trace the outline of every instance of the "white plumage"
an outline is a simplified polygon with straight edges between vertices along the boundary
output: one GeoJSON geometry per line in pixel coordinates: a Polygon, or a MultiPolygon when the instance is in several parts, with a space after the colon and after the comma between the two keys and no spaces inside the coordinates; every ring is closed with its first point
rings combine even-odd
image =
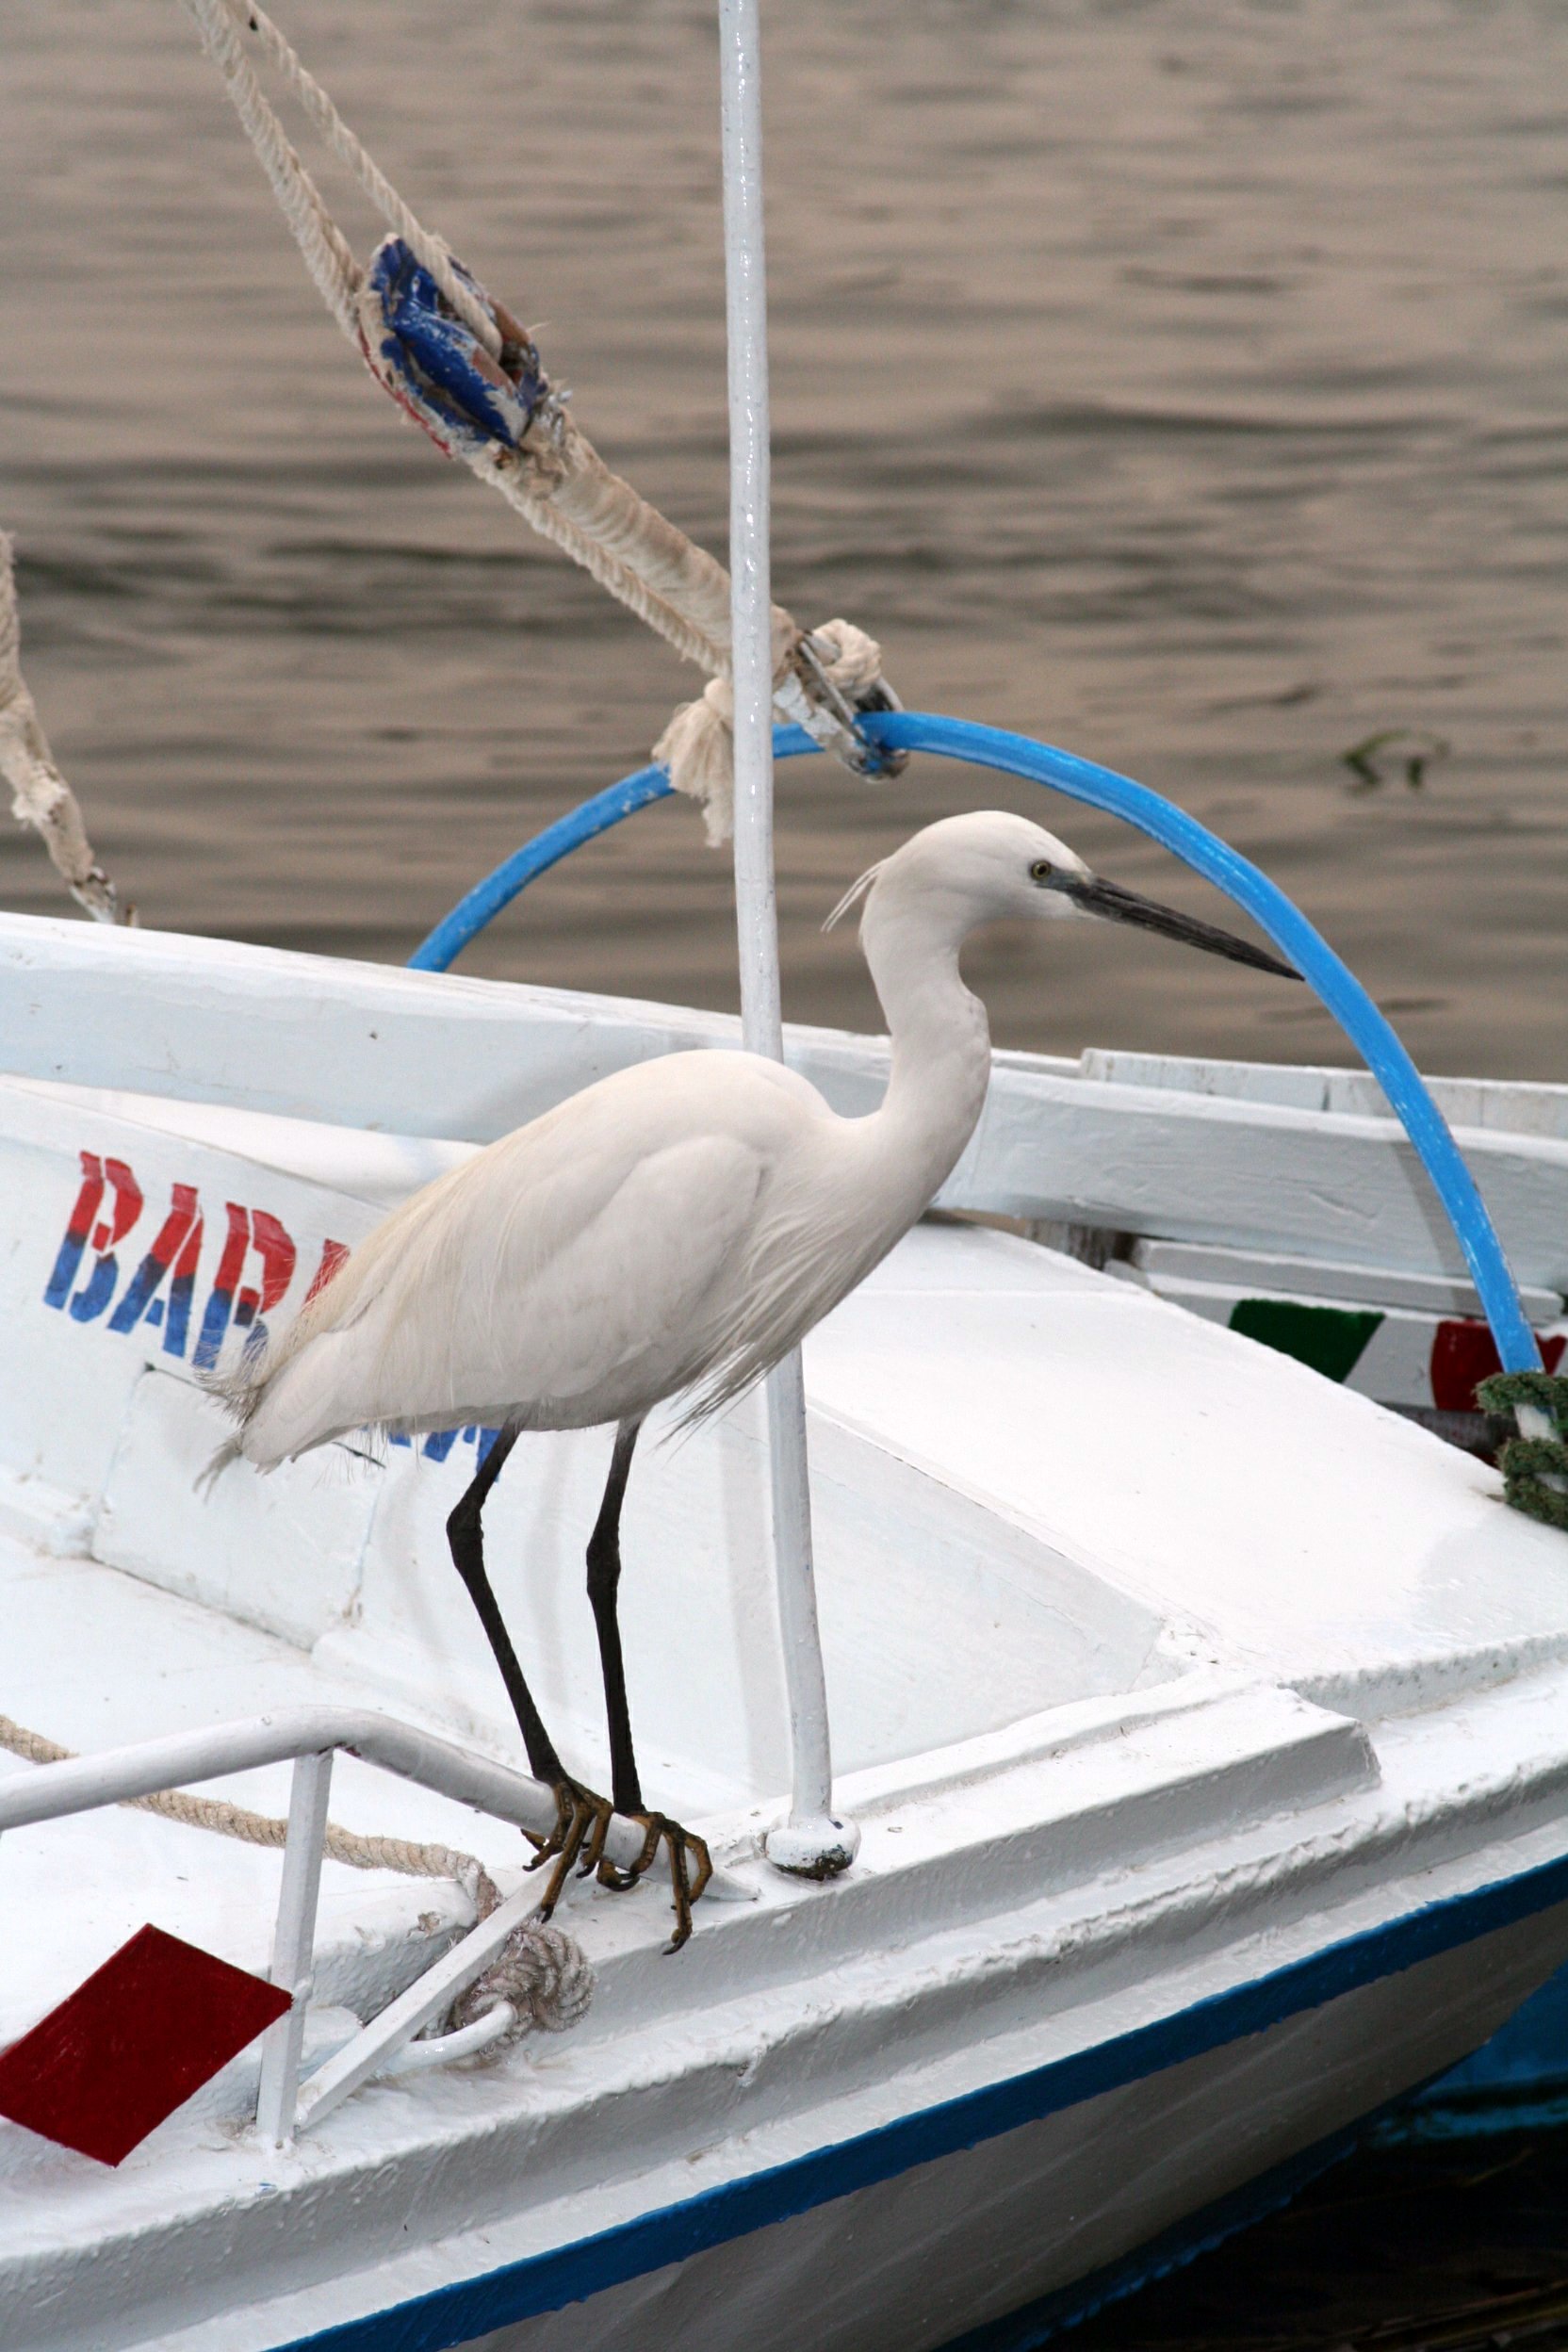
{"type": "MultiPolygon", "coordinates": [[[[983,1108],[990,1060],[986,1013],[959,976],[958,953],[970,932],[990,920],[1094,914],[1138,923],[1248,962],[1287,971],[1262,952],[1100,881],[1052,834],[1016,815],[983,811],[928,825],[859,882],[837,912],[867,891],[860,939],[890,1030],[892,1070],[882,1105],[863,1118],[840,1117],[802,1077],[745,1053],[684,1053],[619,1071],[592,1086],[424,1188],[377,1228],[249,1375],[235,1401],[241,1424],[235,1449],[264,1468],[366,1425],[409,1433],[474,1422],[502,1428],[500,1461],[517,1430],[619,1424],[616,1467],[590,1556],[590,1592],[600,1625],[619,1810],[641,1810],[614,1621],[620,1499],[638,1427],[653,1406],[679,1395],[691,1419],[722,1408],[784,1357],[879,1261],[923,1212],[960,1156],[983,1108]]],[[[527,1693],[483,1576],[478,1515],[501,1462],[495,1461],[452,1516],[453,1557],[477,1600],[521,1721],[533,1769],[564,1791],[552,1900],[571,1854],[608,1809],[565,1780],[527,1693]]],[[[684,1833],[650,1815],[669,1840],[678,1911],[685,1913],[684,1833]]]]}
{"type": "Polygon", "coordinates": [[[632,1067],[600,1080],[422,1189],[374,1230],[260,1365],[245,1399],[241,1452],[266,1466],[368,1424],[411,1433],[466,1422],[567,1429],[623,1419],[689,1389],[704,1407],[726,1401],[790,1350],[916,1221],[955,1164],[979,1118],[989,1065],[985,1011],[958,977],[956,953],[967,931],[997,914],[1070,913],[1070,902],[1030,880],[1032,863],[1083,873],[1064,845],[1023,819],[999,813],[958,817],[927,828],[874,873],[861,938],[893,1039],[892,1075],[883,1105],[867,1118],[840,1118],[808,1082],[775,1062],[743,1053],[688,1052],[632,1067]]]}

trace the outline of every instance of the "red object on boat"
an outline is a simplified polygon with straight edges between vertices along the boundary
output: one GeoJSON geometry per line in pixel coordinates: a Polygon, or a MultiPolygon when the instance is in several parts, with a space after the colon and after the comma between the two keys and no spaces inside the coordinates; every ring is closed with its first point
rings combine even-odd
{"type": "MultiPolygon", "coordinates": [[[[1476,1392],[1478,1382],[1502,1369],[1496,1348],[1488,1325],[1482,1320],[1455,1318],[1440,1321],[1433,1336],[1429,1367],[1434,1406],[1442,1410],[1475,1411],[1477,1406],[1476,1392]]],[[[1545,1370],[1555,1371],[1568,1342],[1561,1333],[1542,1338],[1541,1347],[1545,1370]]]]}
{"type": "Polygon", "coordinates": [[[0,2054],[0,2115],[109,2165],[116,2165],[149,2133],[291,2005],[288,1993],[150,1924],[143,1927],[60,2004],[0,2054]]]}

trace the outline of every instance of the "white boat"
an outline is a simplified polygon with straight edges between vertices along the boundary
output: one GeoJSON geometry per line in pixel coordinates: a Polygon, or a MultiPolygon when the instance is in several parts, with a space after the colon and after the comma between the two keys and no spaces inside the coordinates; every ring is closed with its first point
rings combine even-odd
{"type": "MultiPolygon", "coordinates": [[[[1247,903],[1373,1046],[1399,1121],[1370,1079],[1140,1056],[998,1054],[981,1128],[929,1217],[809,1338],[805,1371],[828,1727],[816,1703],[804,1504],[754,1398],[645,1459],[628,1504],[623,1625],[647,1793],[708,1840],[718,1873],[678,1953],[660,1886],[571,1883],[547,1936],[521,1835],[550,1824],[442,1528],[491,1433],[450,1429],[381,1453],[353,1438],[262,1479],[242,1461],[206,1475],[227,1427],[211,1387],[416,1185],[607,1071],[680,1047],[732,1050],[739,1024],[672,1008],[74,923],[0,916],[0,1585],[8,1631],[0,1723],[0,2338],[8,2352],[413,2352],[475,2342],[509,2351],[1019,2351],[1282,2196],[1382,2110],[1470,2054],[1568,1959],[1568,1556],[1562,1530],[1509,1507],[1491,1463],[1462,1448],[1493,1319],[1515,1370],[1568,1339],[1568,1089],[1450,1085],[1443,1094],[1524,1292],[1402,1048],[1271,885],[1142,789],[1053,753],[1049,778],[1160,830],[1247,903]],[[1461,1201],[1462,1249],[1429,1193],[1423,1160],[1461,1201]]],[[[434,433],[735,693],[693,709],[706,759],[734,737],[747,1042],[769,1044],[767,728],[775,710],[858,767],[983,731],[898,712],[860,632],[768,634],[759,356],[755,53],[728,6],[739,586],[608,475],[548,389],[527,337],[412,220],[259,9],[189,0],[330,307],[434,433]],[[361,272],[260,97],[240,40],[252,35],[398,230],[361,272]]],[[[598,1662],[580,1565],[611,1441],[598,1432],[524,1436],[487,1520],[498,1597],[570,1771],[602,1784],[598,1662]]],[[[117,914],[3,644],[0,751],[83,904],[117,914]]],[[[796,1030],[784,1050],[845,1114],[872,1106],[887,1073],[879,1040],[796,1030]]],[[[618,1818],[608,1852],[627,1865],[642,1833],[618,1818]]]]}
{"type": "MultiPolygon", "coordinates": [[[[821,1598],[841,1803],[862,1830],[855,1869],[821,1886],[785,1878],[760,1858],[760,1836],[787,1808],[789,1756],[758,1415],[751,1408],[650,1460],[628,1507],[627,1646],[651,1789],[709,1837],[737,1901],[703,1903],[687,1950],[666,1958],[667,1894],[575,1887],[559,1915],[598,1980],[588,2016],[481,2067],[384,2074],[425,1968],[462,1966],[463,1893],[324,1864],[297,2135],[286,2149],[256,2130],[257,2053],[239,2056],[114,2169],[1,2124],[0,2337],[22,2347],[543,2344],[1019,2345],[1272,2197],[1370,2113],[1470,2051],[1568,1956],[1568,1580],[1561,1535],[1502,1507],[1495,1472],[1364,1396],[1157,1295],[1166,1250],[1314,1261],[1324,1296],[1469,1306],[1391,1121],[1365,1099],[1311,1108],[1308,1078],[1004,1055],[982,1128],[942,1204],[1127,1234],[1116,1272],[972,1221],[925,1222],[807,1347],[821,1598]]],[[[195,1359],[292,1309],[328,1252],[433,1170],[612,1066],[680,1044],[733,1045],[733,1024],[694,1012],[16,916],[0,921],[7,1353],[0,1435],[9,1714],[88,1761],[16,1767],[0,1784],[0,1823],[85,1804],[0,1839],[7,1948],[0,2040],[22,2032],[146,1920],[260,1975],[271,1957],[278,1857],[102,1801],[249,1758],[339,1746],[332,1811],[351,1828],[466,1848],[526,1909],[515,1740],[487,1651],[439,1542],[475,1439],[303,1462],[265,1481],[239,1465],[204,1502],[192,1485],[222,1429],[195,1359]]],[[[531,1438],[498,1494],[493,1553],[502,1597],[573,1767],[599,1770],[596,1657],[578,1564],[605,1446],[597,1434],[531,1438]]],[[[1478,1089],[1468,1133],[1526,1282],[1561,1283],[1561,1089],[1478,1089]]],[[[790,1056],[846,1109],[875,1096],[877,1041],[796,1031],[790,1056]]],[[[215,1780],[217,1794],[276,1815],[289,1801],[284,1760],[215,1780]]]]}

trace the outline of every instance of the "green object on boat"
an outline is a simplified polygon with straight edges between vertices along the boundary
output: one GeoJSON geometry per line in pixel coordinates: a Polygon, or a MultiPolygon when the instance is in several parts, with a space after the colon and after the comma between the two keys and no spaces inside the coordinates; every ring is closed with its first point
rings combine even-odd
{"type": "Polygon", "coordinates": [[[1384,1316],[1377,1310],[1348,1310],[1270,1298],[1238,1299],[1229,1317],[1229,1328],[1299,1361],[1336,1382],[1345,1381],[1384,1316]]]}
{"type": "Polygon", "coordinates": [[[1490,1413],[1511,1414],[1520,1405],[1532,1406],[1549,1415],[1560,1434],[1558,1440],[1538,1437],[1511,1439],[1498,1450],[1497,1462],[1504,1477],[1504,1501],[1526,1514],[1568,1533],[1568,1485],[1550,1481],[1568,1481],[1568,1446],[1560,1440],[1568,1428],[1568,1379],[1538,1370],[1496,1374],[1480,1382],[1477,1392],[1481,1406],[1490,1413]]]}

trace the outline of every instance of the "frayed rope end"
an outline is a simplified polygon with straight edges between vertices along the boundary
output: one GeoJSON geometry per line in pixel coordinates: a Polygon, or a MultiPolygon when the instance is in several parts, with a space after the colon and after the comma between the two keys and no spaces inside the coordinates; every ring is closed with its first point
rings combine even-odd
{"type": "MultiPolygon", "coordinates": [[[[732,837],[734,789],[733,691],[727,678],[713,678],[697,700],[679,706],[653,748],[653,759],[667,768],[673,788],[702,805],[709,846],[720,847],[732,837]]],[[[812,630],[809,641],[821,674],[850,701],[881,682],[881,652],[876,641],[848,622],[836,618],[812,630]]],[[[788,652],[774,685],[788,671],[788,652]]]]}
{"type": "Polygon", "coordinates": [[[698,802],[703,809],[708,844],[719,848],[732,836],[734,786],[733,694],[728,680],[711,679],[701,697],[678,709],[653,748],[653,758],[668,769],[673,789],[698,802]]]}

